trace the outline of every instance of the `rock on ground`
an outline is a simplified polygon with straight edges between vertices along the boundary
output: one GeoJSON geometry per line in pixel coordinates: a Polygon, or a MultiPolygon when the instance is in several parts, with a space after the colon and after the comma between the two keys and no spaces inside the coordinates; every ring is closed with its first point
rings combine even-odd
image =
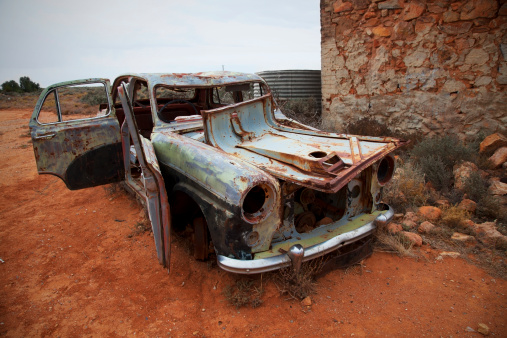
{"type": "Polygon", "coordinates": [[[404,221],[413,221],[411,222],[417,223],[419,219],[416,213],[412,212],[407,212],[404,217],[404,221]]]}
{"type": "Polygon", "coordinates": [[[489,159],[492,164],[492,167],[496,169],[501,167],[503,163],[507,162],[507,147],[498,148],[495,152],[489,159]]]}
{"type": "Polygon", "coordinates": [[[476,210],[476,207],[477,203],[472,200],[468,199],[463,199],[458,206],[458,208],[469,212],[473,214],[476,210]]]}
{"type": "Polygon", "coordinates": [[[387,229],[390,234],[394,234],[398,233],[403,230],[402,225],[401,225],[397,223],[390,223],[389,225],[388,223],[387,229]]]}
{"type": "Polygon", "coordinates": [[[421,206],[418,211],[418,215],[430,221],[437,221],[441,216],[442,212],[439,208],[431,206],[421,206]]]}
{"type": "Polygon", "coordinates": [[[484,335],[489,335],[490,331],[488,326],[487,325],[483,323],[479,323],[478,326],[477,332],[478,332],[484,335]]]}
{"type": "Polygon", "coordinates": [[[302,300],[301,303],[304,306],[310,306],[312,305],[312,301],[310,297],[311,296],[308,296],[302,300]]]}
{"type": "Polygon", "coordinates": [[[493,152],[500,148],[500,147],[504,147],[507,146],[507,138],[499,133],[495,133],[488,136],[480,143],[480,153],[485,153],[493,152]]]}
{"type": "Polygon", "coordinates": [[[470,176],[472,172],[474,172],[478,171],[478,168],[474,163],[470,162],[463,162],[463,163],[454,167],[453,172],[455,181],[454,184],[455,188],[462,190],[467,180],[470,176]]]}
{"type": "Polygon", "coordinates": [[[428,233],[435,228],[435,225],[427,221],[425,221],[419,225],[418,232],[421,233],[428,233]]]}
{"type": "Polygon", "coordinates": [[[490,186],[488,189],[489,193],[493,195],[497,195],[499,196],[506,195],[507,193],[507,184],[499,181],[492,181],[490,186]]]}
{"type": "Polygon", "coordinates": [[[486,222],[484,223],[476,225],[476,232],[481,241],[489,245],[499,248],[507,248],[507,237],[500,233],[496,228],[496,222],[486,222]]]}
{"type": "Polygon", "coordinates": [[[475,238],[472,236],[457,232],[456,232],[452,235],[451,239],[458,242],[471,242],[475,241],[475,238]]]}
{"type": "Polygon", "coordinates": [[[439,257],[447,257],[456,258],[460,256],[461,254],[457,252],[450,252],[444,251],[439,254],[439,257]]]}
{"type": "Polygon", "coordinates": [[[417,223],[411,220],[404,220],[402,223],[403,228],[409,229],[413,229],[417,228],[417,223]]]}
{"type": "Polygon", "coordinates": [[[419,235],[411,232],[403,231],[402,230],[402,235],[414,245],[412,246],[422,246],[422,237],[419,235]]]}

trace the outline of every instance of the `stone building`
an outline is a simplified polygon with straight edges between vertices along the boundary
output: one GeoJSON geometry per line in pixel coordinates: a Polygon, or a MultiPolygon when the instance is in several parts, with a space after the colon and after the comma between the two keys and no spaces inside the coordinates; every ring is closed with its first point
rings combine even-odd
{"type": "Polygon", "coordinates": [[[373,117],[395,129],[426,135],[449,133],[458,134],[463,138],[475,135],[478,131],[507,133],[507,0],[464,0],[460,1],[438,0],[419,1],[401,0],[321,0],[321,29],[323,125],[342,130],[345,123],[367,116],[373,117]]]}

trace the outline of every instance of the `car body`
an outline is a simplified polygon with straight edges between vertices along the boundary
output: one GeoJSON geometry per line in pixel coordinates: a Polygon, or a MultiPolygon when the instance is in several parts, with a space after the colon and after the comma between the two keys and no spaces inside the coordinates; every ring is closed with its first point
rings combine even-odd
{"type": "Polygon", "coordinates": [[[205,260],[212,251],[216,253],[219,266],[227,271],[246,274],[264,272],[292,265],[297,268],[301,262],[321,256],[371,236],[378,223],[386,223],[392,218],[393,210],[381,202],[381,188],[391,179],[394,169],[394,160],[390,153],[405,143],[401,140],[385,137],[369,137],[322,132],[286,118],[279,112],[268,85],[258,75],[232,72],[210,72],[189,74],[130,74],[119,76],[111,85],[106,79],[88,79],[56,84],[44,89],[36,105],[30,123],[35,156],[39,173],[56,175],[64,181],[69,189],[80,189],[124,180],[127,187],[141,197],[149,214],[160,264],[170,269],[171,226],[190,225],[193,231],[194,257],[205,260]],[[102,87],[103,99],[92,116],[73,115],[64,107],[65,89],[98,85],[102,87]]]}

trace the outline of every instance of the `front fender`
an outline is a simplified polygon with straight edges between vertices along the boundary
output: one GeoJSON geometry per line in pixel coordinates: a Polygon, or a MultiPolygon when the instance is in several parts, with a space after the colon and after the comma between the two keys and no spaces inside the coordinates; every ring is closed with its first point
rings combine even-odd
{"type": "Polygon", "coordinates": [[[152,135],[152,140],[159,163],[165,176],[170,176],[171,189],[184,191],[199,205],[206,219],[215,247],[220,254],[240,259],[248,259],[252,253],[268,249],[274,232],[279,225],[280,219],[280,189],[277,180],[263,171],[247,163],[240,161],[222,151],[202,143],[171,132],[157,132],[152,135]],[[242,201],[251,188],[261,183],[270,185],[275,193],[274,198],[275,202],[271,213],[264,219],[256,224],[248,223],[242,216],[242,201]],[[247,237],[253,232],[258,236],[258,241],[247,243],[247,237]]]}

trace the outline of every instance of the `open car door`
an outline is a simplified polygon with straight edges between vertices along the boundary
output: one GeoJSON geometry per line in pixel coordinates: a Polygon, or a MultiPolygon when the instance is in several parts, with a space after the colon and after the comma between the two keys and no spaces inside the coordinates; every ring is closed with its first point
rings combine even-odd
{"type": "Polygon", "coordinates": [[[118,88],[118,92],[125,115],[125,121],[122,127],[122,133],[124,153],[127,155],[125,159],[125,169],[127,173],[127,178],[126,183],[145,199],[145,204],[147,208],[154,236],[157,254],[159,261],[169,272],[170,268],[170,209],[164,182],[152,143],[140,134],[135,117],[131,101],[128,95],[128,91],[124,82],[118,88]],[[133,146],[136,160],[141,170],[139,180],[133,179],[130,175],[130,170],[129,155],[133,146]]]}
{"type": "Polygon", "coordinates": [[[112,109],[109,80],[103,79],[89,79],[55,84],[47,88],[42,92],[36,105],[29,124],[36,161],[39,174],[52,174],[61,178],[69,189],[73,190],[96,186],[120,181],[124,179],[124,169],[122,155],[120,127],[112,109]]]}

